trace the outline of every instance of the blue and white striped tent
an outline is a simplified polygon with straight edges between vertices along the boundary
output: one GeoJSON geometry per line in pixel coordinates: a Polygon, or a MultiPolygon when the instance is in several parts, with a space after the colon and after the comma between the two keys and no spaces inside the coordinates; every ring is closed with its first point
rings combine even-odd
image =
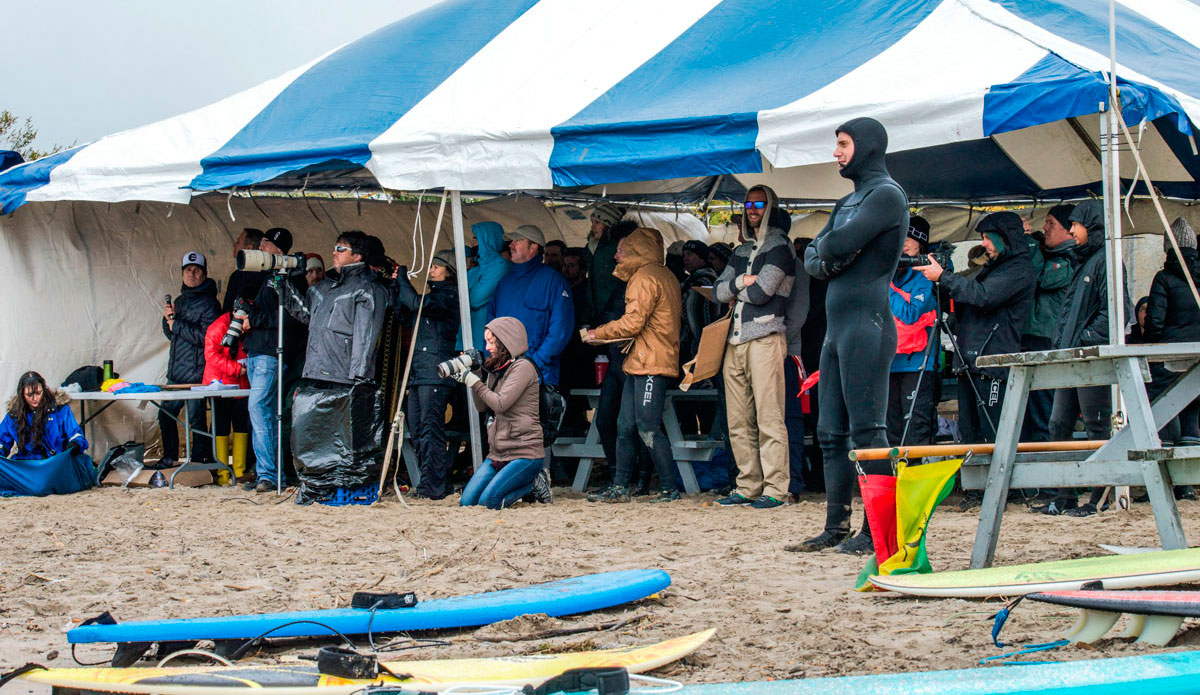
{"type": "MultiPolygon", "coordinates": [[[[850,118],[870,114],[890,130],[892,169],[913,199],[1047,198],[1099,189],[1099,108],[1107,101],[1108,3],[1104,0],[618,0],[450,0],[376,31],[275,79],[195,111],[119,134],[0,173],[0,204],[5,212],[32,201],[186,201],[208,191],[253,188],[381,187],[396,190],[535,190],[685,200],[768,180],[788,199],[829,200],[848,190],[832,164],[833,128],[850,118]]],[[[1124,117],[1140,138],[1150,176],[1167,195],[1200,199],[1200,165],[1190,123],[1200,121],[1200,7],[1188,0],[1120,0],[1117,5],[1117,51],[1124,117]]],[[[1133,178],[1132,157],[1123,157],[1122,175],[1133,178]]]]}

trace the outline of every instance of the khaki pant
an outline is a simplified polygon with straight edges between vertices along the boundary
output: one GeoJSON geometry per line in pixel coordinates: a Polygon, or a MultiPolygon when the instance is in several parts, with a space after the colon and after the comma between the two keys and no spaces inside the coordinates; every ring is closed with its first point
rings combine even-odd
{"type": "Polygon", "coordinates": [[[751,500],[765,494],[780,500],[787,500],[789,485],[788,439],[785,418],[785,380],[782,367],[786,351],[786,340],[784,334],[774,334],[742,344],[727,346],[723,364],[729,435],[732,452],[738,467],[737,492],[751,500]]]}

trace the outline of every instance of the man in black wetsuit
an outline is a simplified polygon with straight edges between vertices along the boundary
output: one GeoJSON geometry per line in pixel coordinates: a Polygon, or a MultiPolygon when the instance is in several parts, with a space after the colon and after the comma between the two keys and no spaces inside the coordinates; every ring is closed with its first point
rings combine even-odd
{"type": "Polygon", "coordinates": [[[838,128],[835,155],[842,176],[854,181],[854,192],[838,201],[825,227],[805,250],[805,268],[812,277],[828,281],[826,298],[827,334],[820,358],[819,420],[816,434],[823,450],[827,503],[825,531],[785,550],[816,551],[835,546],[839,552],[863,554],[872,550],[872,538],[864,519],[863,532],[853,537],[850,530],[851,502],[855,480],[854,464],[849,460],[850,443],[859,448],[887,447],[886,420],[889,368],[898,343],[889,301],[889,284],[896,270],[909,224],[908,201],[902,188],[891,178],[883,161],[887,146],[887,130],[875,119],[857,117],[838,128]]]}

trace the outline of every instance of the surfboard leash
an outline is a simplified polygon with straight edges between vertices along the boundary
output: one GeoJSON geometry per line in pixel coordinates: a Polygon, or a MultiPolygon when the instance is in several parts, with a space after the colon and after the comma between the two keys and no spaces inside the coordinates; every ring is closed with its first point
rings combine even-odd
{"type": "MultiPolygon", "coordinates": [[[[1070,644],[1069,640],[1061,639],[1051,642],[1026,645],[1014,651],[981,659],[979,664],[986,664],[994,662],[1009,665],[1025,665],[1058,663],[1051,661],[1027,661],[1015,660],[1015,657],[1050,650],[1070,644]]],[[[1006,623],[1012,611],[1024,600],[1025,596],[1020,596],[1006,604],[1003,608],[994,615],[991,637],[996,648],[1004,649],[1018,645],[1002,643],[999,639],[999,635],[1006,623]]]]}
{"type": "Polygon", "coordinates": [[[31,662],[27,663],[8,672],[0,675],[0,689],[9,682],[26,673],[38,670],[49,670],[44,666],[31,662]]]}

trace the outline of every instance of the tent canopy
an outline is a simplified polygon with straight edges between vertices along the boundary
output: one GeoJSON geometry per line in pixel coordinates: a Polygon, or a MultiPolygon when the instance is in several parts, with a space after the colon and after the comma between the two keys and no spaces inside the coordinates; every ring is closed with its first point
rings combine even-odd
{"type": "MultiPolygon", "coordinates": [[[[573,0],[448,0],[330,52],[280,77],[190,113],[118,134],[0,173],[0,203],[7,212],[27,202],[63,200],[185,202],[198,193],[244,187],[359,186],[406,190],[542,190],[646,199],[693,200],[767,181],[789,200],[830,200],[848,191],[830,156],[834,128],[854,116],[873,115],[890,130],[893,171],[914,199],[978,200],[1011,196],[1050,197],[1099,190],[1099,111],[1107,101],[1107,2],[1095,0],[855,0],[815,3],[798,0],[619,0],[581,5],[573,0]]],[[[1200,8],[1187,0],[1119,1],[1116,11],[1121,106],[1131,127],[1146,121],[1141,144],[1152,177],[1168,195],[1200,199],[1200,165],[1191,136],[1200,106],[1200,8]]],[[[1132,163],[1122,159],[1122,175],[1132,179],[1132,163]]]]}

